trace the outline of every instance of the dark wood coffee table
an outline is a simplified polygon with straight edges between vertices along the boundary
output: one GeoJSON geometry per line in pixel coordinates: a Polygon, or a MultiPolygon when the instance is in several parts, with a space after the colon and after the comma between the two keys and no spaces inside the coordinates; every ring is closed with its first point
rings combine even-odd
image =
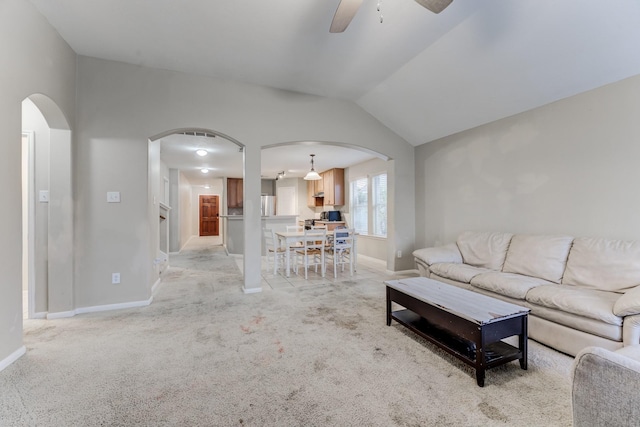
{"type": "Polygon", "coordinates": [[[466,363],[474,367],[478,386],[483,387],[486,370],[518,359],[522,369],[527,369],[527,320],[530,309],[457,287],[423,277],[386,281],[387,326],[391,326],[392,319],[466,363]],[[516,335],[519,337],[519,346],[515,347],[500,340],[516,335]],[[392,311],[392,301],[402,306],[403,310],[392,311]]]}

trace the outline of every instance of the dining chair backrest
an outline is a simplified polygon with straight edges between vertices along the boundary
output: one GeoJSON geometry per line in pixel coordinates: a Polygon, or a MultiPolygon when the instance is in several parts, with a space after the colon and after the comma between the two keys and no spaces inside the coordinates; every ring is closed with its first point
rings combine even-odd
{"type": "Polygon", "coordinates": [[[267,228],[263,228],[263,238],[265,246],[268,249],[275,250],[275,249],[278,245],[278,240],[273,229],[267,228]]]}
{"type": "Polygon", "coordinates": [[[320,249],[324,250],[324,248],[326,241],[326,228],[322,228],[320,229],[308,229],[304,230],[304,236],[302,241],[306,249],[320,249]]]}
{"type": "Polygon", "coordinates": [[[337,227],[334,231],[333,247],[338,250],[351,249],[353,246],[353,242],[355,230],[344,227],[337,227]]]}

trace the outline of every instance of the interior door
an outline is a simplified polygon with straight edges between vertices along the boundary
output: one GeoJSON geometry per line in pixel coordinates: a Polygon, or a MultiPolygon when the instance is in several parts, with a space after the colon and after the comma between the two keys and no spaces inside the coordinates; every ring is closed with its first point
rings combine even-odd
{"type": "Polygon", "coordinates": [[[219,196],[215,195],[199,195],[200,228],[199,236],[219,236],[219,196]]]}

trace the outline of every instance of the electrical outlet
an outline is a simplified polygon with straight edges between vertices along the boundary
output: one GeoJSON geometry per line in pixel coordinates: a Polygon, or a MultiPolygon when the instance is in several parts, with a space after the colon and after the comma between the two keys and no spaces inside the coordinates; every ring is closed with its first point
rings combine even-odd
{"type": "Polygon", "coordinates": [[[402,252],[403,251],[399,250],[397,252],[397,258],[402,258],[402,252]]]}
{"type": "Polygon", "coordinates": [[[120,203],[120,192],[114,191],[116,192],[107,192],[107,202],[110,203],[120,203]]]}
{"type": "Polygon", "coordinates": [[[120,273],[112,273],[112,284],[119,284],[120,282],[120,273]]]}
{"type": "Polygon", "coordinates": [[[40,190],[39,193],[39,202],[44,203],[48,203],[49,201],[49,191],[47,190],[40,190]]]}

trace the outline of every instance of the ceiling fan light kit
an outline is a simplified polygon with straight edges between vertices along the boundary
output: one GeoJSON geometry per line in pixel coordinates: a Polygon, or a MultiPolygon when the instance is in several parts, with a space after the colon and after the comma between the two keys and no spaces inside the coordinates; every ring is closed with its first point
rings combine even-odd
{"type": "Polygon", "coordinates": [[[419,4],[434,13],[438,14],[444,10],[453,0],[414,0],[419,4]]]}
{"type": "MultiPolygon", "coordinates": [[[[341,0],[335,13],[330,28],[330,33],[339,33],[344,32],[352,20],[361,5],[363,0],[341,0]]],[[[443,11],[453,0],[414,0],[419,4],[432,12],[437,14],[443,11]]],[[[383,19],[381,13],[380,15],[380,23],[383,19]]],[[[379,4],[378,5],[378,11],[380,11],[379,4]]]]}

